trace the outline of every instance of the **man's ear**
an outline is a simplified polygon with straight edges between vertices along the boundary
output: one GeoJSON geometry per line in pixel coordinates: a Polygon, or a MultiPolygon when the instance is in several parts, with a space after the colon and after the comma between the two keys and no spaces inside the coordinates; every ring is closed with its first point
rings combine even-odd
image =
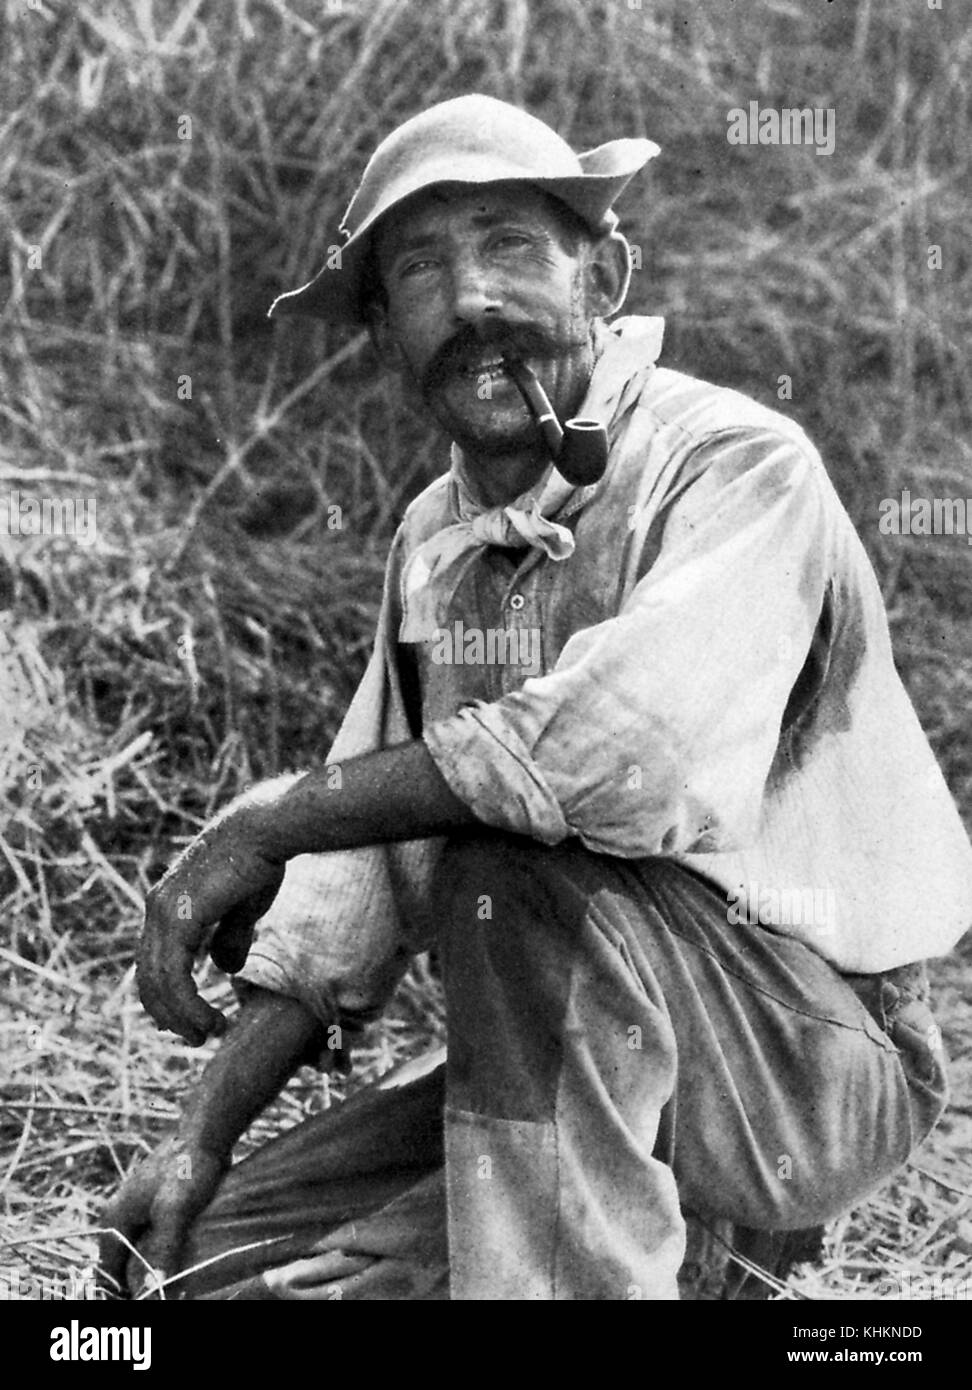
{"type": "Polygon", "coordinates": [[[590,245],[586,270],[590,312],[594,316],[606,318],[616,312],[623,304],[628,292],[632,272],[631,249],[626,239],[620,232],[614,231],[590,245]]]}
{"type": "Polygon", "coordinates": [[[364,310],[367,327],[372,343],[383,365],[389,370],[396,371],[403,366],[403,358],[399,344],[392,332],[389,322],[387,308],[380,300],[372,298],[364,310]]]}

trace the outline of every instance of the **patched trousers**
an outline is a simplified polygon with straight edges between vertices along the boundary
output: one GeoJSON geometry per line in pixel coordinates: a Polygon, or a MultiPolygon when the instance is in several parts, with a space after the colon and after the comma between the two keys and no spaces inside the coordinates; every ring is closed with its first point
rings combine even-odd
{"type": "Polygon", "coordinates": [[[824,1223],[863,1198],[901,1164],[933,1126],[946,1102],[944,1059],[919,966],[876,976],[844,977],[811,948],[767,927],[728,924],[725,893],[667,858],[626,861],[594,854],[571,842],[556,848],[498,834],[454,841],[445,851],[440,878],[441,951],[447,1007],[448,1057],[420,1060],[287,1133],[233,1167],[193,1229],[185,1263],[211,1262],[173,1287],[169,1295],[195,1298],[549,1300],[674,1299],[685,1249],[685,1211],[759,1230],[791,1230],[824,1223]]]}

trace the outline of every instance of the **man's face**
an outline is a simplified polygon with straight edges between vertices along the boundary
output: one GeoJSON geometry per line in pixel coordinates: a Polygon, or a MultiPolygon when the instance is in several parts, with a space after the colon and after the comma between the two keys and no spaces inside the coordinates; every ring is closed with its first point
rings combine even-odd
{"type": "Polygon", "coordinates": [[[407,388],[414,390],[445,430],[468,452],[485,457],[536,453],[538,432],[517,388],[498,362],[504,347],[527,362],[538,375],[560,419],[571,416],[581,404],[593,366],[592,311],[585,283],[586,246],[575,247],[554,203],[533,187],[511,184],[468,186],[441,185],[418,196],[382,221],[376,240],[377,269],[386,293],[385,334],[400,361],[407,388]]]}

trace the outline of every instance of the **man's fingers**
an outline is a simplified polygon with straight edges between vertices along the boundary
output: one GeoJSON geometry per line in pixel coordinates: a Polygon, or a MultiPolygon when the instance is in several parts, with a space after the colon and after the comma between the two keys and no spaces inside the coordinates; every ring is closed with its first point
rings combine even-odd
{"type": "Polygon", "coordinates": [[[120,1296],[141,1294],[147,1282],[157,1284],[160,1269],[171,1273],[178,1269],[183,1246],[192,1221],[210,1203],[228,1166],[228,1160],[173,1136],[133,1169],[114,1198],[103,1208],[102,1225],[119,1233],[102,1235],[99,1246],[100,1265],[107,1285],[112,1282],[120,1296]]]}
{"type": "Polygon", "coordinates": [[[173,983],[168,992],[161,993],[153,986],[139,979],[139,994],[142,1004],[160,1029],[175,1032],[192,1046],[199,1046],[211,1036],[223,1034],[227,1023],[223,1015],[203,1000],[189,977],[188,983],[182,980],[173,983]]]}
{"type": "Polygon", "coordinates": [[[151,1206],[151,1223],[139,1251],[154,1271],[177,1272],[182,1266],[182,1251],[192,1222],[210,1203],[228,1166],[228,1162],[205,1150],[175,1146],[166,1159],[166,1176],[157,1191],[151,1206]]]}
{"type": "Polygon", "coordinates": [[[244,966],[253,938],[253,929],[256,923],[269,909],[283,880],[282,868],[265,886],[243,899],[225,914],[217,928],[210,946],[210,955],[216,967],[227,973],[236,973],[244,966]]]}
{"type": "Polygon", "coordinates": [[[137,985],[142,1004],[160,1028],[176,1032],[193,1046],[198,1046],[213,1034],[220,1034],[226,1026],[223,1015],[200,998],[192,976],[194,962],[203,942],[206,925],[205,913],[193,893],[176,891],[171,869],[166,878],[147,894],[144,926],[137,950],[137,985]]]}
{"type": "Polygon", "coordinates": [[[103,1210],[100,1221],[105,1233],[98,1238],[98,1264],[106,1279],[106,1291],[122,1298],[130,1292],[126,1277],[126,1270],[132,1247],[147,1224],[148,1216],[147,1206],[136,1193],[123,1190],[103,1210]]]}
{"type": "MultiPolygon", "coordinates": [[[[140,1247],[140,1253],[154,1271],[164,1270],[171,1273],[179,1268],[179,1258],[191,1215],[185,1206],[161,1199],[153,1205],[153,1221],[146,1238],[140,1247]]],[[[151,1277],[146,1269],[145,1276],[151,1277]]]]}
{"type": "Polygon", "coordinates": [[[222,1014],[203,1000],[196,989],[191,973],[192,959],[185,959],[182,971],[170,965],[161,973],[145,967],[140,953],[137,974],[138,993],[143,1006],[159,1027],[177,1033],[193,1046],[200,1046],[209,1036],[222,1034],[227,1022],[222,1014]]]}
{"type": "Polygon", "coordinates": [[[241,969],[249,949],[253,926],[270,906],[284,878],[284,867],[241,845],[236,848],[223,823],[222,830],[226,844],[217,853],[217,845],[200,836],[147,895],[145,922],[137,953],[137,983],[142,1004],[159,1027],[175,1031],[194,1047],[226,1029],[223,1015],[200,998],[192,977],[193,964],[213,923],[221,923],[214,936],[211,954],[218,967],[231,973],[241,969]]]}
{"type": "Polygon", "coordinates": [[[263,911],[253,912],[248,904],[241,904],[226,914],[217,928],[210,946],[210,955],[217,968],[229,974],[237,973],[244,966],[253,938],[253,926],[263,911]]]}
{"type": "Polygon", "coordinates": [[[152,1298],[165,1299],[168,1291],[163,1287],[170,1274],[164,1267],[156,1266],[147,1267],[139,1262],[133,1261],[129,1269],[129,1280],[133,1297],[138,1300],[152,1298]]]}
{"type": "Polygon", "coordinates": [[[125,1223],[106,1212],[105,1223],[114,1225],[126,1238],[127,1242],[113,1235],[102,1236],[99,1246],[99,1264],[104,1274],[111,1283],[110,1291],[121,1297],[134,1297],[142,1293],[147,1283],[154,1284],[160,1279],[159,1271],[175,1269],[191,1216],[190,1211],[162,1197],[155,1200],[142,1220],[135,1223],[125,1223]]]}
{"type": "MultiPolygon", "coordinates": [[[[109,1294],[118,1297],[124,1297],[128,1291],[126,1280],[126,1268],[130,1253],[129,1247],[115,1235],[106,1234],[99,1237],[98,1256],[98,1263],[100,1271],[105,1277],[102,1285],[109,1294]]],[[[117,1220],[113,1220],[106,1212],[104,1219],[106,1225],[112,1225],[119,1228],[117,1220]]]]}
{"type": "Polygon", "coordinates": [[[169,941],[167,950],[161,950],[162,937],[150,925],[150,919],[147,912],[146,926],[136,952],[137,967],[136,977],[139,996],[143,1006],[159,1027],[176,1032],[191,1045],[198,1046],[213,1034],[219,1035],[225,1030],[226,1021],[222,1014],[203,1000],[197,991],[192,975],[194,955],[183,943],[169,941]]]}

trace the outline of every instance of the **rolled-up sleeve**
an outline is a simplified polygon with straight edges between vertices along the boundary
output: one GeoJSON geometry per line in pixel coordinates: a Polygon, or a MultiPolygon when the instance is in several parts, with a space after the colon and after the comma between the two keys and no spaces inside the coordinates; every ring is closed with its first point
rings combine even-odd
{"type": "Polygon", "coordinates": [[[810,647],[826,590],[828,541],[820,462],[809,445],[767,428],[726,431],[706,441],[692,457],[692,482],[659,507],[649,526],[656,557],[614,618],[580,630],[567,641],[553,668],[493,702],[476,702],[427,727],[422,735],[447,782],[483,822],[551,844],[575,835],[591,850],[626,857],[720,850],[746,844],[757,831],[765,783],[777,748],[786,704],[810,647]]]}

